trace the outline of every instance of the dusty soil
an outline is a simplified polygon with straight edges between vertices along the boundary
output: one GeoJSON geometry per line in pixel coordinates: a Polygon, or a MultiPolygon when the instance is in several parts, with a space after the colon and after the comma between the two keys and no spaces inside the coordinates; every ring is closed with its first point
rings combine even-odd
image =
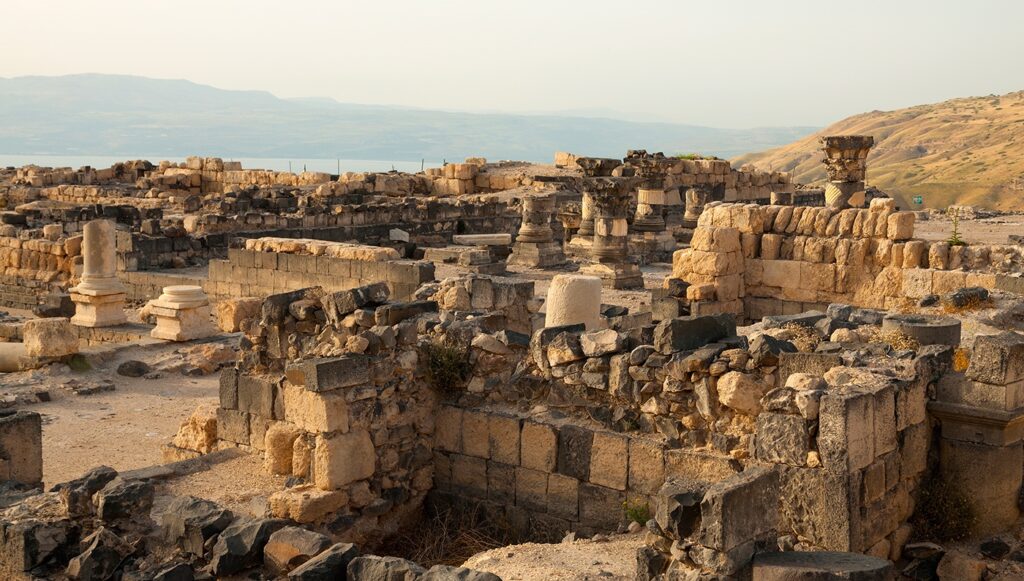
{"type": "Polygon", "coordinates": [[[44,390],[52,400],[19,407],[39,412],[43,417],[44,480],[48,486],[77,477],[90,468],[104,464],[123,471],[162,463],[160,447],[170,441],[181,423],[200,404],[218,402],[218,375],[184,376],[178,368],[187,354],[182,345],[164,344],[160,345],[136,345],[114,352],[93,353],[87,358],[92,366],[88,371],[74,372],[64,364],[54,364],[40,370],[0,375],[0,393],[15,393],[44,390]],[[131,359],[146,361],[156,369],[147,377],[133,378],[117,375],[116,370],[121,363],[131,359]],[[113,389],[86,395],[76,395],[67,385],[105,388],[111,384],[113,389]]]}
{"type": "MultiPolygon", "coordinates": [[[[961,219],[959,225],[960,237],[969,244],[1007,244],[1009,234],[1024,235],[1024,215],[1009,214],[996,217],[975,219],[971,220],[961,219]]],[[[919,238],[935,241],[946,240],[951,236],[953,227],[952,221],[944,216],[940,217],[934,214],[927,220],[919,220],[915,222],[915,235],[919,238]]]]}
{"type": "Polygon", "coordinates": [[[632,579],[635,574],[636,550],[643,545],[644,533],[637,534],[614,535],[603,541],[580,540],[555,544],[543,544],[531,543],[502,547],[477,554],[464,563],[465,567],[493,573],[506,581],[528,580],[565,581],[632,579]]]}

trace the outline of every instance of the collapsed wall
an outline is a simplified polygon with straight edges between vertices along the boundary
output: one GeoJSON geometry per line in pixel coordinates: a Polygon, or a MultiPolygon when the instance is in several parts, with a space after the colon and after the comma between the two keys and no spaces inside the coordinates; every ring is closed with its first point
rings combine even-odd
{"type": "Polygon", "coordinates": [[[1014,290],[1021,286],[1020,277],[1012,274],[1024,271],[1024,257],[1018,247],[1006,245],[978,246],[952,246],[947,242],[930,242],[913,238],[914,213],[895,211],[892,199],[875,199],[869,209],[846,209],[837,212],[828,208],[726,204],[708,204],[700,217],[691,248],[674,253],[672,278],[690,285],[686,291],[692,314],[727,312],[756,320],[768,315],[797,313],[812,309],[823,310],[829,303],[844,303],[868,308],[897,309],[926,295],[949,293],[968,286],[1014,290]]]}
{"type": "Polygon", "coordinates": [[[616,530],[628,509],[657,511],[683,497],[696,499],[674,514],[668,542],[698,535],[689,559],[705,569],[731,575],[749,564],[756,551],[777,550],[776,537],[791,535],[807,548],[867,552],[889,558],[907,541],[914,496],[926,468],[930,434],[925,411],[929,386],[949,368],[951,348],[931,348],[887,373],[845,366],[837,354],[800,353],[771,337],[738,338],[730,315],[678,318],[655,325],[632,318],[604,320],[607,328],[588,331],[582,324],[541,329],[529,335],[508,330],[509,322],[530,316],[515,310],[516,282],[495,277],[475,276],[424,287],[418,296],[429,300],[390,303],[384,284],[331,293],[317,288],[271,296],[264,303],[260,316],[248,323],[239,367],[224,374],[217,434],[226,442],[265,451],[270,469],[306,479],[307,484],[282,491],[272,499],[274,513],[364,536],[371,529],[385,531],[427,502],[484,509],[497,521],[529,531],[575,530],[584,533],[616,530]]]}

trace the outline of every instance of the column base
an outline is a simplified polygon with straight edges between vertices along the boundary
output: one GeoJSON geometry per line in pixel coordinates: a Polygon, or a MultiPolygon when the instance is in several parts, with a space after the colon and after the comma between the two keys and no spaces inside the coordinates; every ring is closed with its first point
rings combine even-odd
{"type": "Polygon", "coordinates": [[[69,320],[74,325],[93,328],[115,326],[127,323],[127,317],[124,310],[124,305],[126,297],[126,293],[118,293],[106,295],[87,295],[71,292],[71,299],[75,304],[75,315],[69,320]]]}
{"type": "Polygon", "coordinates": [[[600,277],[602,280],[602,285],[607,288],[620,289],[644,288],[644,284],[642,274],[638,266],[630,263],[618,263],[612,264],[594,263],[580,268],[580,273],[600,277]]]}
{"type": "Polygon", "coordinates": [[[557,266],[565,263],[566,259],[560,245],[556,242],[533,243],[527,242],[516,242],[513,246],[512,252],[507,259],[507,264],[539,268],[557,266]]]}
{"type": "Polygon", "coordinates": [[[149,335],[153,338],[179,342],[199,339],[214,336],[217,332],[211,320],[211,309],[208,304],[200,307],[185,309],[172,309],[160,307],[154,307],[151,311],[156,317],[156,326],[149,335]]]}

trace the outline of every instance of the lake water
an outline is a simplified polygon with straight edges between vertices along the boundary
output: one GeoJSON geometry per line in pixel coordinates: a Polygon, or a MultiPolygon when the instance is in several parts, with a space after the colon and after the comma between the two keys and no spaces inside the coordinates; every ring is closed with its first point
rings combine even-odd
{"type": "MultiPolygon", "coordinates": [[[[421,168],[421,161],[404,161],[333,159],[304,159],[300,158],[286,159],[264,158],[223,158],[227,161],[241,161],[243,169],[259,169],[300,172],[304,170],[324,172],[335,174],[348,171],[359,172],[381,172],[395,170],[406,172],[419,172],[421,168]]],[[[83,166],[91,166],[95,168],[106,168],[115,163],[133,159],[147,159],[155,165],[165,159],[176,163],[185,161],[185,157],[165,156],[110,156],[100,155],[78,156],[54,155],[18,155],[0,154],[0,167],[18,167],[31,164],[46,167],[70,167],[76,169],[83,166]]],[[[439,167],[442,162],[426,160],[422,167],[439,167]]]]}

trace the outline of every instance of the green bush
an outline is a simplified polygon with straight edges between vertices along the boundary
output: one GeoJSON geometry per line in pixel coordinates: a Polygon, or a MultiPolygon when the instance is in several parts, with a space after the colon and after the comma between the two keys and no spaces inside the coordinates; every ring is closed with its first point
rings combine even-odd
{"type": "Polygon", "coordinates": [[[471,372],[470,354],[468,346],[462,342],[447,337],[433,342],[426,346],[425,353],[427,364],[427,377],[433,387],[440,392],[448,394],[459,392],[463,387],[471,372]]]}
{"type": "Polygon", "coordinates": [[[630,522],[636,522],[640,524],[644,524],[651,519],[650,505],[646,502],[635,501],[627,501],[623,503],[623,507],[626,518],[630,522]]]}
{"type": "Polygon", "coordinates": [[[937,541],[957,541],[968,537],[976,518],[967,497],[953,482],[945,480],[937,476],[933,476],[926,479],[921,485],[918,502],[913,520],[917,538],[937,541]]]}

